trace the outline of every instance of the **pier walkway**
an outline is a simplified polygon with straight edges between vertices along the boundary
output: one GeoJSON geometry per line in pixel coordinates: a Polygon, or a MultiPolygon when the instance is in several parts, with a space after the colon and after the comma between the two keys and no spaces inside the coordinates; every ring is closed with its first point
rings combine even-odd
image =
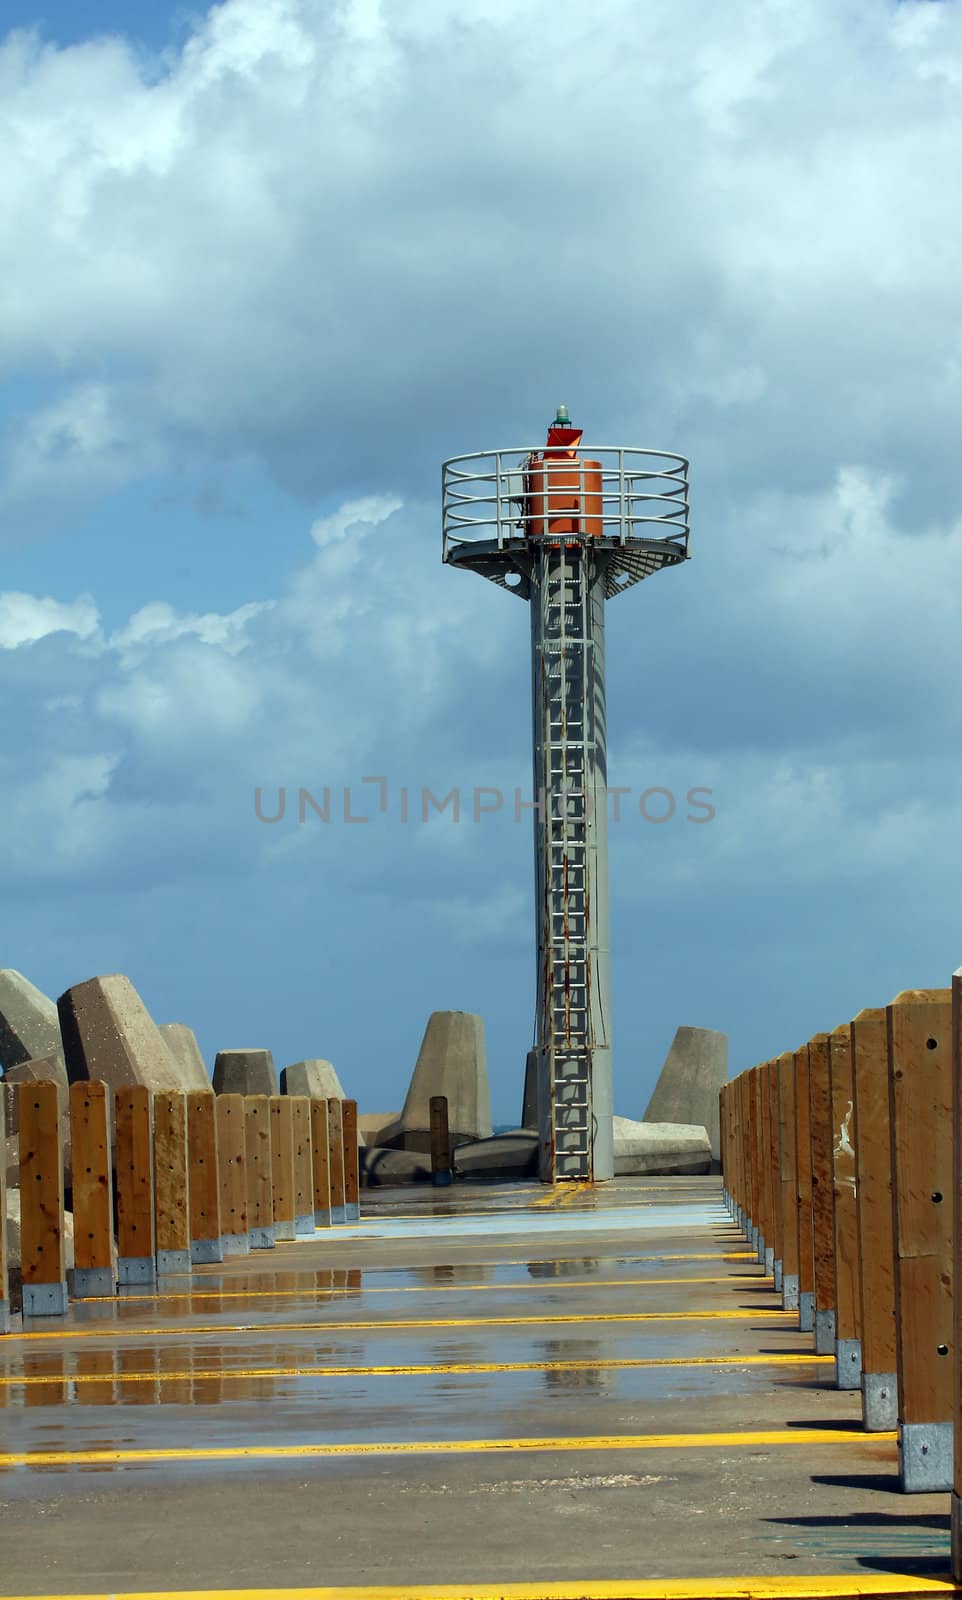
{"type": "Polygon", "coordinates": [[[858,1394],[835,1390],[833,1358],[816,1357],[723,1207],[720,1179],[622,1179],[596,1190],[513,1185],[366,1195],[362,1222],[166,1281],[158,1292],[72,1305],[65,1319],[19,1320],[0,1342],[0,1595],[15,1596],[305,1595],[469,1600],[949,1594],[948,1496],[899,1494],[895,1436],[862,1433],[858,1394]]]}

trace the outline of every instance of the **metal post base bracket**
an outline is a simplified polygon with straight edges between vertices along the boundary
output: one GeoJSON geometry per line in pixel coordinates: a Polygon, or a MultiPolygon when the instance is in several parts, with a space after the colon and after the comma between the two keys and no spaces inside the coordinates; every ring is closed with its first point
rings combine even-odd
{"type": "Polygon", "coordinates": [[[817,1354],[828,1355],[834,1355],[836,1342],[836,1314],[834,1309],[823,1309],[815,1312],[815,1350],[817,1354]]]}
{"type": "Polygon", "coordinates": [[[767,1251],[765,1239],[764,1235],[760,1233],[757,1235],[756,1248],[756,1257],[759,1264],[764,1266],[767,1251]]]}
{"type": "Polygon", "coordinates": [[[789,1311],[799,1311],[799,1279],[797,1274],[783,1274],[782,1281],[782,1299],[783,1309],[789,1311]]]}
{"type": "Polygon", "coordinates": [[[345,1220],[350,1223],[354,1223],[360,1221],[360,1208],[359,1203],[348,1203],[345,1207],[345,1220]]]}
{"type": "Polygon", "coordinates": [[[181,1250],[159,1250],[156,1254],[156,1269],[158,1277],[169,1276],[182,1276],[191,1272],[191,1257],[190,1250],[181,1250]]]}
{"type": "Polygon", "coordinates": [[[222,1263],[224,1254],[221,1238],[211,1239],[195,1240],[191,1242],[190,1251],[190,1257],[192,1265],[205,1265],[222,1263]]]}
{"type": "Polygon", "coordinates": [[[906,1493],[947,1492],[953,1488],[953,1428],[951,1422],[934,1423],[903,1423],[900,1430],[899,1449],[899,1466],[902,1490],[906,1493]]]}
{"type": "Polygon", "coordinates": [[[67,1285],[65,1281],[51,1284],[26,1284],[22,1285],[23,1317],[62,1316],[66,1314],[68,1307],[67,1285]]]}
{"type": "Polygon", "coordinates": [[[331,1210],[331,1219],[333,1224],[342,1224],[347,1221],[346,1206],[342,1205],[338,1206],[333,1206],[331,1210]]]}
{"type": "Polygon", "coordinates": [[[781,1260],[774,1260],[772,1271],[774,1291],[781,1294],[783,1286],[783,1264],[781,1260]]]}
{"type": "Polygon", "coordinates": [[[0,1300],[0,1334],[8,1333],[10,1330],[10,1311],[9,1300],[0,1300]]]}
{"type": "Polygon", "coordinates": [[[297,1216],[295,1220],[295,1237],[312,1236],[315,1229],[314,1212],[303,1214],[297,1216]]]}
{"type": "Polygon", "coordinates": [[[799,1330],[803,1332],[814,1331],[814,1292],[800,1292],[799,1299],[799,1330]]]}
{"type": "Polygon", "coordinates": [[[861,1341],[856,1338],[846,1338],[837,1340],[836,1349],[836,1382],[839,1389],[858,1389],[861,1383],[862,1369],[861,1341]]]}
{"type": "Polygon", "coordinates": [[[332,1226],[332,1213],[330,1208],[314,1210],[314,1220],[315,1228],[322,1228],[332,1226]]]}
{"type": "Polygon", "coordinates": [[[153,1285],[155,1278],[155,1258],[151,1256],[144,1258],[119,1258],[117,1266],[117,1280],[120,1287],[138,1287],[153,1285]]]}
{"type": "Polygon", "coordinates": [[[249,1254],[250,1249],[249,1232],[237,1234],[227,1234],[223,1236],[221,1241],[225,1258],[249,1254]]]}
{"type": "Polygon", "coordinates": [[[764,1269],[767,1276],[774,1276],[774,1248],[767,1245],[764,1255],[764,1269]]]}
{"type": "Polygon", "coordinates": [[[274,1233],[275,1241],[280,1242],[286,1242],[293,1241],[296,1237],[296,1223],[292,1220],[285,1220],[279,1221],[275,1220],[274,1227],[274,1233]]]}
{"type": "Polygon", "coordinates": [[[76,1299],[84,1299],[114,1297],[116,1293],[117,1282],[114,1270],[109,1266],[99,1268],[74,1268],[68,1275],[68,1283],[72,1297],[76,1299]]]}
{"type": "Polygon", "coordinates": [[[861,1383],[863,1399],[863,1425],[866,1431],[876,1432],[891,1431],[897,1427],[898,1418],[897,1377],[895,1373],[877,1374],[863,1372],[861,1383]]]}
{"type": "Polygon", "coordinates": [[[275,1248],[274,1230],[273,1226],[251,1228],[249,1236],[251,1250],[271,1249],[275,1248]]]}

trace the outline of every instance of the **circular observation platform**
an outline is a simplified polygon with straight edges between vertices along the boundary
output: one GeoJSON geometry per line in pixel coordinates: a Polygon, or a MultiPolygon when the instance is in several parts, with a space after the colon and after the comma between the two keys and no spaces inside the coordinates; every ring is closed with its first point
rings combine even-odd
{"type": "Polygon", "coordinates": [[[658,571],[687,560],[689,531],[688,460],[673,453],[630,447],[579,444],[577,455],[546,450],[542,447],[521,447],[472,453],[449,459],[442,465],[443,561],[474,571],[527,600],[532,555],[541,547],[572,547],[589,551],[604,566],[606,597],[613,597],[658,571]]]}

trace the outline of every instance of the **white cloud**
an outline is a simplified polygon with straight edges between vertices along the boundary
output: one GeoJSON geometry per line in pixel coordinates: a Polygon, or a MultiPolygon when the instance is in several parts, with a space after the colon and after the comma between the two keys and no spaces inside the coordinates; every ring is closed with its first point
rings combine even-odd
{"type": "Polygon", "coordinates": [[[13,592],[0,593],[0,649],[11,650],[37,641],[57,632],[67,632],[81,639],[95,638],[99,631],[99,612],[93,599],[85,595],[72,602],[62,602],[52,598],[13,592]]]}

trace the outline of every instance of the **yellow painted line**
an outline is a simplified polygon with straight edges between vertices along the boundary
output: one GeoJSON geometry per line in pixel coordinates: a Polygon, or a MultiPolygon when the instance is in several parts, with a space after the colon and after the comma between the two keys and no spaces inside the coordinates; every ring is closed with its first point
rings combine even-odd
{"type": "Polygon", "coordinates": [[[893,1596],[911,1600],[917,1595],[959,1595],[962,1589],[946,1578],[857,1573],[837,1576],[747,1577],[722,1577],[707,1579],[574,1580],[562,1583],[514,1582],[426,1585],[413,1583],[397,1586],[330,1587],[130,1592],[113,1591],[82,1595],[12,1596],[8,1600],[275,1600],[388,1600],[861,1600],[865,1597],[893,1596]]]}
{"type": "Polygon", "coordinates": [[[962,1595],[962,1588],[947,1578],[858,1572],[843,1575],[741,1576],[696,1579],[572,1580],[564,1582],[475,1582],[468,1584],[420,1584],[330,1587],[130,1592],[112,1591],[83,1595],[12,1596],[9,1600],[276,1600],[384,1600],[865,1600],[885,1596],[962,1595]]]}
{"type": "Polygon", "coordinates": [[[422,1584],[289,1588],[130,1592],[114,1591],[83,1595],[11,1596],[8,1600],[276,1600],[383,1600],[865,1600],[885,1596],[960,1595],[962,1588],[945,1577],[856,1572],[836,1575],[736,1576],[695,1579],[570,1580],[563,1582],[473,1582],[469,1584],[422,1584]]]}
{"type": "MultiPolygon", "coordinates": [[[[121,1304],[188,1300],[229,1299],[352,1297],[356,1295],[426,1293],[462,1293],[532,1291],[548,1292],[562,1288],[595,1288],[599,1289],[640,1288],[656,1286],[711,1285],[727,1284],[739,1287],[738,1279],[730,1275],[713,1277],[621,1279],[617,1280],[550,1278],[503,1283],[451,1283],[422,1285],[357,1287],[323,1288],[307,1285],[300,1289],[233,1290],[197,1289],[155,1294],[123,1294],[121,1304]]],[[[102,1297],[78,1297],[76,1304],[103,1304],[102,1297]]]]}
{"type": "Polygon", "coordinates": [[[867,1435],[861,1430],[799,1429],[787,1431],[700,1433],[613,1436],[547,1437],[403,1441],[366,1441],[269,1446],[100,1449],[0,1454],[0,1470],[47,1466],[118,1466],[171,1462],[310,1459],[367,1456],[478,1454],[732,1448],[778,1448],[788,1445],[830,1445],[897,1441],[896,1432],[867,1435]]]}
{"type": "Polygon", "coordinates": [[[54,1374],[6,1375],[0,1377],[1,1387],[45,1386],[69,1384],[158,1383],[209,1380],[245,1381],[270,1378],[438,1376],[538,1372],[608,1371],[671,1368],[743,1366],[805,1366],[834,1363],[835,1356],[779,1354],[705,1357],[597,1359],[518,1362],[499,1362],[333,1366],[312,1365],[292,1367],[230,1368],[75,1373],[66,1371],[54,1374]]]}
{"type": "Polygon", "coordinates": [[[328,1337],[340,1332],[467,1327],[578,1325],[586,1327],[601,1323],[630,1323],[719,1320],[797,1319],[798,1313],[780,1310],[748,1308],[744,1310],[713,1310],[703,1311],[600,1313],[587,1316],[583,1313],[534,1316],[474,1317],[443,1319],[374,1320],[297,1323],[273,1322],[255,1325],[193,1325],[186,1321],[177,1327],[146,1328],[109,1322],[93,1327],[22,1332],[4,1335],[0,1348],[23,1341],[49,1341],[126,1336],[133,1338],[241,1334],[246,1333],[278,1335],[294,1332],[311,1332],[328,1337]]]}

